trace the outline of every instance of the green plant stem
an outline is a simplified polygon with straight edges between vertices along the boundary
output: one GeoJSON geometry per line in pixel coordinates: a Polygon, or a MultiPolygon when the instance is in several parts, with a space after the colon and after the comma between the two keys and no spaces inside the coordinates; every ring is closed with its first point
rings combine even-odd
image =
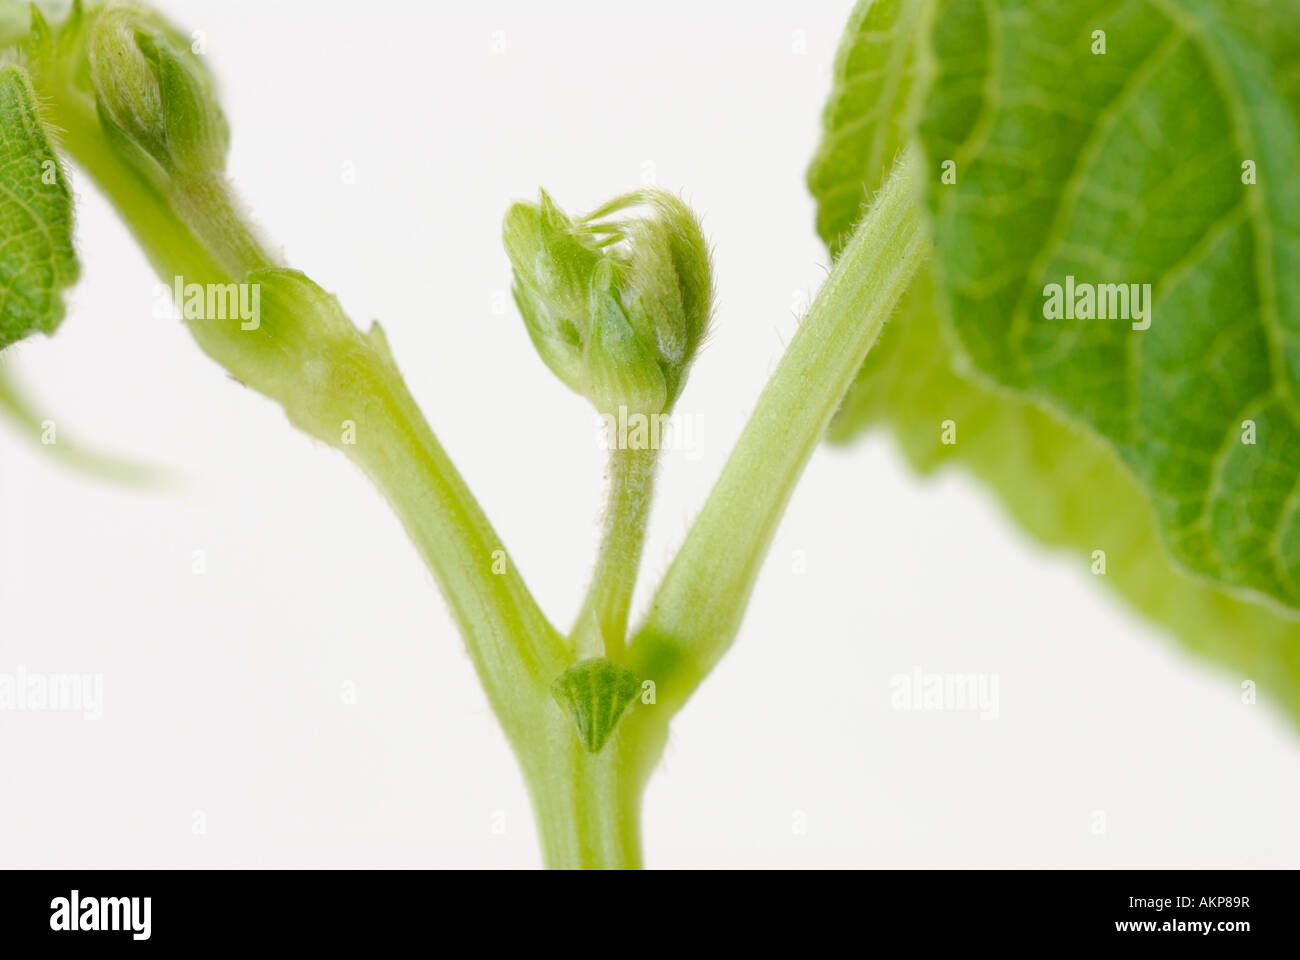
{"type": "Polygon", "coordinates": [[[191,228],[177,216],[167,199],[148,178],[117,156],[107,144],[92,103],[79,93],[39,86],[50,125],[58,131],[58,143],[90,176],[113,204],[161,280],[168,283],[177,275],[207,282],[231,282],[237,276],[209,250],[191,228]]]}
{"type": "Polygon", "coordinates": [[[537,606],[503,545],[417,407],[396,369],[385,363],[357,381],[358,395],[350,397],[348,412],[356,425],[356,444],[338,446],[364,469],[402,522],[436,580],[461,631],[491,703],[512,742],[522,754],[531,751],[535,732],[558,709],[549,696],[549,682],[569,664],[568,649],[537,606]]]}
{"type": "MultiPolygon", "coordinates": [[[[295,423],[353,457],[386,496],[445,594],[485,688],[522,765],[549,867],[639,867],[639,819],[642,791],[666,740],[668,719],[731,643],[768,545],[794,484],[872,343],[925,253],[918,198],[919,159],[911,152],[901,159],[805,319],[657,594],[650,614],[622,659],[658,686],[657,703],[636,703],[599,754],[586,753],[568,717],[549,699],[549,682],[574,655],[545,619],[481,510],[415,405],[377,328],[365,337],[340,320],[333,298],[313,294],[281,308],[267,337],[277,350],[254,354],[253,373],[270,378],[270,391],[295,423]],[[355,445],[330,433],[341,415],[356,423],[355,445]]],[[[195,283],[230,283],[273,263],[235,208],[224,182],[167,186],[135,169],[106,143],[92,104],[75,90],[47,84],[43,92],[62,142],[115,204],[164,282],[178,276],[195,283]]],[[[643,538],[655,457],[630,451],[613,459],[605,529],[588,602],[595,633],[610,650],[622,641],[643,538]]],[[[240,356],[245,344],[202,324],[190,324],[201,346],[222,363],[240,356]]],[[[272,270],[273,290],[319,290],[272,270]]]]}
{"type": "Polygon", "coordinates": [[[658,450],[654,449],[633,449],[615,446],[609,451],[608,488],[601,541],[592,580],[571,638],[580,657],[602,656],[618,661],[625,644],[630,604],[638,573],[652,497],[658,450]]]}
{"type": "MultiPolygon", "coordinates": [[[[396,513],[444,593],[492,705],[525,773],[548,867],[639,867],[639,804],[644,782],[667,734],[645,718],[620,730],[599,755],[586,754],[570,720],[550,697],[549,683],[571,660],[571,652],[537,606],[501,542],[412,399],[377,328],[367,337],[350,337],[336,347],[328,338],[319,342],[319,361],[337,368],[329,398],[306,396],[307,414],[294,410],[292,383],[286,408],[294,421],[347,454],[367,473],[396,513]],[[355,444],[312,426],[323,402],[335,422],[344,415],[355,423],[355,444]]],[[[75,94],[51,99],[52,120],[62,131],[62,143],[114,203],[164,282],[177,275],[198,283],[238,282],[247,270],[266,266],[271,260],[239,217],[224,182],[203,188],[190,183],[171,197],[115,154],[104,141],[93,112],[75,94]]],[[[203,349],[214,352],[203,327],[192,328],[203,349]]]]}
{"type": "MultiPolygon", "coordinates": [[[[323,407],[357,423],[357,444],[345,444],[337,433],[309,430],[355,459],[389,500],[445,594],[490,698],[517,749],[529,750],[530,730],[542,712],[558,712],[548,698],[547,683],[568,661],[567,647],[542,614],[487,519],[414,403],[379,334],[368,338],[355,333],[344,341],[319,340],[308,345],[318,351],[306,368],[328,371],[330,396],[321,398],[318,381],[293,382],[295,342],[285,340],[283,366],[289,381],[277,385],[276,397],[300,427],[323,407]]],[[[170,195],[113,150],[104,137],[92,106],[75,92],[55,91],[49,102],[50,120],[61,132],[62,145],[92,177],[117,208],[164,283],[177,276],[199,284],[240,282],[248,270],[264,267],[271,261],[237,212],[224,180],[179,185],[170,195]]],[[[218,335],[201,324],[190,324],[197,340],[219,363],[229,358],[218,335]]]]}
{"type": "Polygon", "coordinates": [[[254,269],[272,267],[277,265],[242,216],[228,184],[222,176],[206,179],[193,179],[176,183],[171,194],[172,205],[180,220],[189,225],[204,242],[210,253],[236,278],[254,269]]]}
{"type": "Polygon", "coordinates": [[[725,652],[736,635],[756,579],[794,486],[883,326],[911,282],[929,247],[920,191],[923,174],[919,151],[913,146],[901,155],[817,296],[766,388],[699,516],[672,563],[629,650],[629,666],[657,683],[660,696],[672,709],[684,702],[725,652]]]}
{"type": "Polygon", "coordinates": [[[564,730],[557,730],[551,748],[522,758],[542,845],[545,865],[553,869],[639,869],[642,865],[640,810],[645,781],[641,752],[648,746],[623,728],[597,755],[588,754],[573,735],[566,721],[564,730]]]}

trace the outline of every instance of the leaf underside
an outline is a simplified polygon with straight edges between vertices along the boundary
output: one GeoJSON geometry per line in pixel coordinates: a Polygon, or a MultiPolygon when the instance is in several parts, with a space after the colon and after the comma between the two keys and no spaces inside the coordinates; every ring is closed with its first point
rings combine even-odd
{"type": "Polygon", "coordinates": [[[13,65],[0,67],[0,350],[34,333],[53,333],[65,314],[62,291],[77,279],[78,265],[72,243],[72,202],[64,174],[42,126],[32,86],[23,69],[13,65]]]}
{"type": "Polygon", "coordinates": [[[1107,584],[1175,632],[1188,647],[1220,660],[1300,719],[1300,590],[1300,384],[1300,141],[1297,109],[1300,20],[1296,5],[1262,1],[1232,6],[1206,0],[1132,0],[1126,2],[995,0],[886,1],[860,4],[840,53],[823,144],[808,178],[820,209],[819,231],[834,252],[859,213],[844,197],[867,198],[878,183],[880,159],[919,134],[930,163],[929,204],[939,266],[918,283],[875,347],[832,429],[832,441],[845,442],[875,422],[888,423],[912,463],[922,470],[960,461],[998,492],[1016,518],[1038,539],[1079,552],[1083,564],[1098,548],[1107,551],[1107,584]],[[1155,297],[1150,329],[1134,330],[1129,318],[1064,320],[1044,317],[1044,289],[1069,275],[1084,283],[1150,283],[1155,297]],[[885,84],[881,64],[905,64],[913,92],[903,97],[885,84]],[[957,423],[958,443],[941,444],[942,421],[957,423]],[[956,184],[939,181],[945,160],[955,163],[956,184]],[[1256,184],[1243,183],[1244,161],[1255,163],[1256,184]],[[1106,53],[1095,53],[1096,30],[1105,30],[1106,53]],[[930,93],[915,94],[919,75],[930,93]]]}

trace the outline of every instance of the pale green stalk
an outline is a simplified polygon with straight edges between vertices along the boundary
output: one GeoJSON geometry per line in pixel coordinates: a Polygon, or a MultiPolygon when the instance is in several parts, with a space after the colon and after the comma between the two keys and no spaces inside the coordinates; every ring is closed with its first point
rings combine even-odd
{"type": "Polygon", "coordinates": [[[876,336],[923,257],[926,246],[918,197],[919,159],[911,152],[899,161],[803,322],[658,592],[646,621],[624,650],[630,602],[641,555],[657,452],[617,449],[611,452],[608,501],[595,573],[571,642],[559,635],[543,616],[502,543],[412,399],[378,328],[363,336],[342,318],[335,302],[307,280],[278,269],[238,211],[223,176],[175,178],[166,186],[140,172],[105,139],[92,102],[77,87],[45,74],[42,92],[65,149],[90,173],[126,220],[164,283],[179,275],[196,284],[242,282],[253,270],[277,292],[304,290],[297,301],[279,304],[274,335],[263,330],[260,341],[204,322],[188,323],[198,342],[212,357],[282,404],[293,423],[348,455],[368,474],[396,512],[445,595],[485,689],[525,773],[549,867],[637,867],[641,862],[639,817],[642,792],[666,741],[669,717],[732,643],[757,573],[795,483],[876,336]],[[602,749],[590,754],[575,733],[572,720],[552,699],[549,684],[578,658],[603,655],[629,664],[653,691],[633,704],[602,749]],[[335,431],[350,423],[353,441],[335,431]]]}
{"type": "Polygon", "coordinates": [[[655,680],[661,697],[672,709],[684,702],[730,646],[739,628],[753,586],[792,491],[877,336],[927,254],[928,242],[919,193],[923,175],[920,154],[914,146],[900,157],[817,296],[760,399],[709,498],[672,563],[629,650],[629,664],[641,675],[655,680]]]}
{"type": "Polygon", "coordinates": [[[581,656],[605,656],[618,661],[625,646],[630,604],[638,573],[653,490],[658,451],[654,449],[628,449],[615,446],[609,451],[608,488],[598,557],[590,586],[573,632],[573,643],[581,656]]]}
{"type": "MultiPolygon", "coordinates": [[[[323,404],[356,423],[357,444],[345,444],[339,434],[311,431],[355,460],[370,475],[397,513],[442,588],[492,701],[515,746],[530,740],[540,713],[555,712],[546,685],[568,662],[567,646],[540,611],[492,527],[424,419],[378,337],[359,338],[331,351],[333,344],[321,342],[316,363],[338,363],[340,374],[332,379],[333,395],[322,398],[312,385],[277,384],[276,396],[296,423],[314,422],[323,404]]],[[[271,261],[236,211],[224,179],[203,187],[185,183],[178,198],[166,195],[119,157],[105,141],[95,114],[76,92],[57,91],[49,106],[51,122],[60,130],[62,144],[87,171],[119,210],[165,284],[180,275],[189,283],[227,283],[241,281],[248,270],[264,267],[271,261]]],[[[221,363],[229,350],[199,322],[189,326],[202,346],[221,363]]],[[[286,361],[286,377],[294,366],[286,361]]]]}

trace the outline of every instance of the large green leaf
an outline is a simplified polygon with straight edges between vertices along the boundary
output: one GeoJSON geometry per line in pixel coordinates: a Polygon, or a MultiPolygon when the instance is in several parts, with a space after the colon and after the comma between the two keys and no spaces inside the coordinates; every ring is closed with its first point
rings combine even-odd
{"type": "Polygon", "coordinates": [[[73,248],[71,198],[65,177],[41,123],[35,95],[25,71],[12,65],[0,68],[0,296],[0,350],[35,332],[52,333],[64,317],[62,290],[76,280],[78,264],[73,248]]]}
{"type": "Polygon", "coordinates": [[[957,183],[929,193],[952,324],[969,359],[989,377],[1085,423],[1111,443],[1151,496],[1164,541],[1182,564],[1226,584],[1258,591],[1294,607],[1300,604],[1300,193],[1300,131],[1275,75],[1296,62],[1273,63],[1243,34],[1217,19],[1208,0],[1113,3],[950,0],[940,5],[932,39],[938,71],[921,130],[930,158],[956,162],[957,183]],[[1063,319],[1046,317],[1044,290],[1071,277],[1081,284],[1150,284],[1154,299],[1149,330],[1134,329],[1130,317],[1063,319]],[[1094,54],[1092,31],[1106,29],[1106,53],[1094,54]],[[972,76],[972,46],[983,69],[972,76]]]}
{"type": "Polygon", "coordinates": [[[822,116],[825,134],[809,171],[808,184],[818,202],[818,231],[837,255],[848,239],[866,201],[880,187],[897,154],[912,139],[926,86],[929,63],[925,55],[931,5],[927,0],[877,0],[857,4],[835,61],[835,88],[822,116]]]}
{"type": "MultiPolygon", "coordinates": [[[[1106,583],[1175,632],[1188,647],[1216,658],[1300,718],[1300,624],[1280,604],[1255,602],[1236,587],[1249,586],[1290,602],[1269,578],[1244,579],[1242,566],[1224,564],[1263,529],[1255,504],[1283,483],[1276,465],[1300,459],[1287,429],[1255,416],[1257,443],[1238,452],[1254,463],[1220,476],[1211,536],[1196,544],[1174,522],[1204,435],[1222,429],[1211,458],[1229,437],[1222,397],[1247,370],[1225,365],[1241,344],[1258,340],[1262,321],[1259,259],[1238,257],[1237,273],[1193,258],[1205,249],[1206,221],[1234,200],[1244,207],[1240,245],[1251,249],[1260,223],[1278,262],[1297,251],[1293,232],[1296,63],[1296,6],[1265,2],[1226,8],[1211,40],[1195,33],[1216,11],[1199,2],[1068,3],[956,0],[880,0],[859,3],[838,57],[824,140],[808,179],[819,204],[819,232],[834,251],[851,229],[861,202],[879,183],[878,161],[912,136],[920,119],[934,179],[930,191],[942,283],[925,276],[885,330],[832,429],[832,440],[845,443],[874,422],[890,426],[911,462],[921,470],[959,461],[997,491],[1018,521],[1040,540],[1076,551],[1082,565],[1106,550],[1106,583]],[[1045,321],[1042,286],[1072,271],[1081,280],[1156,284],[1156,313],[1150,330],[1135,331],[1129,323],[1045,321]],[[1273,188],[1249,200],[1232,143],[1241,126],[1266,122],[1268,149],[1251,157],[1273,188]],[[901,98],[880,80],[881,64],[904,64],[930,88],[901,98]],[[1229,101],[1224,61],[1253,83],[1250,108],[1229,101]],[[1130,350],[1142,351],[1144,370],[1134,381],[1122,376],[1130,350]],[[956,185],[939,183],[942,160],[956,161],[956,185]],[[1092,54],[1094,29],[1106,29],[1107,53],[1092,54]],[[941,423],[957,424],[957,443],[941,443],[941,423]],[[1184,266],[1162,282],[1159,256],[1184,266]]],[[[1272,317],[1300,320],[1281,292],[1300,275],[1280,280],[1275,262],[1272,317]]]]}
{"type": "Polygon", "coordinates": [[[888,425],[911,465],[926,474],[948,463],[961,464],[994,490],[1024,529],[1046,544],[1073,551],[1081,569],[1094,569],[1093,551],[1105,550],[1105,575],[1097,577],[1143,613],[1174,632],[1185,646],[1232,669],[1234,680],[1300,719],[1300,625],[1289,617],[1179,570],[1159,541],[1154,516],[1137,481],[1106,444],[1085,430],[1007,392],[988,388],[953,371],[951,348],[941,334],[928,277],[916,286],[870,354],[851,395],[832,428],[831,441],[844,444],[870,425],[888,425]],[[949,419],[957,425],[956,444],[942,443],[942,424],[949,419]]]}

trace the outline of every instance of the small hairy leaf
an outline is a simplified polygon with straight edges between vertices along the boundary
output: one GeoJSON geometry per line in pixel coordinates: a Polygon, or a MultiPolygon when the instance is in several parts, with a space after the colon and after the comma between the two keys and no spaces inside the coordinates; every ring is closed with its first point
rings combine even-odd
{"type": "Polygon", "coordinates": [[[0,298],[0,350],[33,333],[52,333],[64,317],[62,290],[76,281],[79,269],[72,242],[71,197],[65,177],[40,120],[36,98],[27,75],[21,68],[11,65],[0,68],[0,298]]]}
{"type": "Polygon", "coordinates": [[[629,669],[603,658],[592,658],[580,662],[570,667],[552,683],[552,694],[560,705],[571,715],[580,738],[586,749],[593,754],[599,752],[610,737],[627,708],[637,696],[640,685],[636,675],[629,669]]]}

